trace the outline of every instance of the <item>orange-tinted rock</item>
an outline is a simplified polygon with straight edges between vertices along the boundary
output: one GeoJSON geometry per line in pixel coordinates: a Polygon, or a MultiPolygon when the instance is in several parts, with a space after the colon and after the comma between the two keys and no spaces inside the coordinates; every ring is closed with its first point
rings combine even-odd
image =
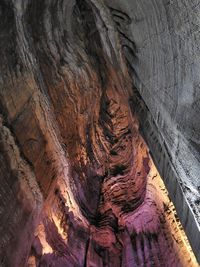
{"type": "Polygon", "coordinates": [[[24,3],[14,1],[14,7],[4,4],[7,11],[11,10],[10,19],[9,29],[13,39],[5,33],[9,46],[2,57],[3,85],[1,89],[0,110],[2,118],[0,128],[0,146],[1,152],[0,163],[0,195],[2,203],[0,226],[0,261],[3,266],[19,267],[26,266],[82,267],[159,266],[167,267],[196,266],[195,260],[166,191],[153,164],[146,144],[140,134],[138,121],[134,112],[130,109],[129,100],[132,96],[132,85],[121,50],[120,42],[108,10],[100,1],[66,1],[55,4],[52,0],[42,1],[37,0],[24,3]],[[17,54],[9,56],[13,49],[17,54]]]}

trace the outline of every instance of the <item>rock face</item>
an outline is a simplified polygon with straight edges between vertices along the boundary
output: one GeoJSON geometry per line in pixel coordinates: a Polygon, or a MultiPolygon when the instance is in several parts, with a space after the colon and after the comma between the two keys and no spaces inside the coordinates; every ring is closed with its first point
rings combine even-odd
{"type": "Polygon", "coordinates": [[[200,261],[200,208],[200,185],[199,172],[200,168],[199,139],[199,129],[200,125],[198,116],[200,107],[199,102],[199,84],[200,78],[199,74],[200,60],[198,51],[199,35],[199,14],[200,8],[199,1],[191,1],[175,0],[171,1],[157,0],[153,1],[139,0],[126,0],[112,1],[105,1],[110,8],[114,21],[116,22],[122,41],[123,50],[128,62],[132,78],[137,89],[137,93],[145,103],[141,104],[141,100],[137,101],[137,112],[141,122],[141,126],[144,137],[150,149],[155,162],[165,182],[183,225],[187,233],[194,250],[200,261]]]}
{"type": "MultiPolygon", "coordinates": [[[[171,82],[163,75],[165,66],[163,62],[164,53],[154,48],[151,38],[158,38],[160,32],[156,35],[150,31],[150,24],[158,31],[157,24],[160,17],[159,5],[155,17],[148,24],[148,18],[155,15],[153,1],[128,1],[66,0],[62,1],[44,0],[1,0],[0,7],[2,18],[0,25],[0,54],[1,58],[0,73],[0,204],[0,267],[38,267],[48,266],[87,267],[106,266],[110,267],[155,266],[177,267],[198,265],[169,196],[152,160],[146,142],[149,146],[155,162],[163,177],[176,208],[180,206],[179,216],[185,228],[194,251],[198,257],[198,223],[193,215],[194,211],[198,220],[198,180],[194,173],[198,168],[191,168],[189,173],[185,173],[182,166],[198,163],[197,136],[191,133],[192,122],[186,121],[187,112],[179,124],[183,105],[177,106],[178,95],[165,95],[164,90],[169,92],[168,87],[160,83],[170,84],[171,90],[181,88],[176,71],[173,54],[167,59],[174,67],[167,70],[174,75],[171,82]],[[183,220],[188,210],[188,223],[183,220]],[[190,221],[192,225],[191,231],[187,230],[190,221]],[[189,157],[186,163],[184,152],[189,157]],[[190,140],[192,146],[185,146],[190,140]],[[144,22],[147,26],[142,32],[144,22]],[[145,11],[142,18],[140,11],[145,11]]],[[[171,3],[162,3],[161,10],[166,6],[170,9],[171,3]]],[[[169,28],[169,21],[160,23],[169,28]]],[[[187,101],[188,107],[192,108],[192,104],[187,101]]],[[[170,34],[170,40],[176,41],[170,34]]],[[[182,101],[186,101],[183,92],[182,101]]],[[[172,16],[168,12],[166,18],[172,16]]],[[[195,105],[194,112],[199,108],[195,105]]]]}

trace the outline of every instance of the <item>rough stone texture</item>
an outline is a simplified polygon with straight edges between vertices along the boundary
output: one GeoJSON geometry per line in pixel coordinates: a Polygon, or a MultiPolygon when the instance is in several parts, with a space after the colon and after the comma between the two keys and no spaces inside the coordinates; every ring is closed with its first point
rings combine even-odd
{"type": "MultiPolygon", "coordinates": [[[[148,120],[152,114],[138,98],[127,68],[122,48],[132,52],[130,68],[134,71],[136,58],[132,58],[137,47],[130,39],[131,45],[124,46],[123,41],[127,41],[127,31],[131,34],[132,17],[122,11],[125,6],[116,11],[121,1],[116,1],[113,8],[107,8],[103,1],[95,0],[88,1],[18,0],[1,0],[0,11],[3,15],[0,24],[0,119],[0,195],[1,199],[0,212],[0,267],[41,267],[48,266],[61,267],[104,266],[109,267],[154,266],[165,267],[198,266],[173,205],[151,159],[147,146],[139,132],[138,118],[148,120]],[[116,22],[120,28],[122,19],[124,28],[120,34],[117,30],[116,22]]],[[[148,137],[146,121],[141,126],[146,132],[143,137],[148,137]]],[[[158,154],[156,148],[153,156],[157,164],[158,154]]],[[[169,179],[174,179],[173,175],[168,173],[169,179]]],[[[136,86],[140,82],[134,78],[136,86]]],[[[151,136],[147,138],[151,146],[151,136]]],[[[143,97],[151,112],[150,106],[143,97]]],[[[172,165],[172,158],[168,161],[172,165]]]]}
{"type": "Polygon", "coordinates": [[[199,129],[200,125],[199,114],[200,107],[199,102],[200,92],[199,88],[200,80],[199,70],[200,66],[199,50],[200,32],[199,14],[200,10],[199,1],[181,0],[166,1],[164,0],[136,0],[106,1],[106,2],[110,9],[119,31],[123,48],[130,70],[135,85],[146,106],[139,104],[138,114],[141,122],[141,129],[151,151],[152,155],[170,193],[189,238],[197,255],[200,260],[200,183],[200,160],[199,147],[200,133],[199,129]]]}

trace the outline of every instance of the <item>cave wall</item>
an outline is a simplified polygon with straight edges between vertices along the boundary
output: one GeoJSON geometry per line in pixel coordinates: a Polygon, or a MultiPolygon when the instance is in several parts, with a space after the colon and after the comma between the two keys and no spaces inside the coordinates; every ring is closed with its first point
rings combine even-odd
{"type": "Polygon", "coordinates": [[[67,1],[37,0],[31,1],[14,0],[0,2],[0,11],[4,18],[0,22],[0,56],[1,60],[0,71],[0,130],[1,214],[0,266],[6,267],[33,266],[87,266],[137,266],[149,263],[149,266],[198,266],[181,225],[153,163],[145,142],[139,132],[139,118],[141,128],[147,129],[143,119],[150,121],[149,116],[154,114],[146,100],[146,105],[140,100],[134,84],[140,91],[139,80],[135,70],[140,62],[135,54],[138,48],[137,42],[130,39],[128,45],[121,42],[127,42],[127,32],[132,39],[132,15],[123,11],[127,6],[120,7],[120,12],[117,16],[124,29],[120,34],[116,26],[116,5],[127,3],[114,2],[114,9],[107,8],[103,1],[67,1]],[[123,53],[135,63],[127,68],[123,53]],[[130,68],[134,73],[133,84],[129,74],[130,68]]]}
{"type": "MultiPolygon", "coordinates": [[[[123,48],[135,86],[134,90],[138,98],[137,104],[139,103],[138,113],[141,123],[141,131],[150,148],[152,155],[169,191],[171,197],[175,204],[180,217],[196,252],[199,258],[200,244],[199,240],[200,236],[199,226],[200,218],[199,208],[200,192],[200,185],[199,172],[200,168],[199,139],[199,129],[200,125],[199,116],[199,96],[200,92],[199,88],[200,80],[199,70],[200,66],[199,49],[199,27],[200,29],[199,16],[200,8],[199,1],[187,1],[183,0],[165,1],[154,0],[150,1],[130,1],[105,1],[110,9],[120,35],[123,48]],[[145,102],[141,104],[140,98],[145,102]]],[[[135,102],[131,100],[131,105],[135,102]]]]}

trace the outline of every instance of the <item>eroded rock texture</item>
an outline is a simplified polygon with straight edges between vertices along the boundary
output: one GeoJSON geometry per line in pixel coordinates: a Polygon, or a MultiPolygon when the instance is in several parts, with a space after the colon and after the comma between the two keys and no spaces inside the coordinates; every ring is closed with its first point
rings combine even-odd
{"type": "Polygon", "coordinates": [[[179,216],[196,253],[200,260],[200,211],[199,207],[200,199],[200,185],[199,172],[200,168],[199,139],[199,128],[200,124],[199,119],[199,83],[200,79],[199,72],[200,65],[199,50],[199,18],[200,6],[198,0],[191,1],[187,0],[154,0],[150,1],[144,0],[130,0],[108,1],[106,0],[121,37],[123,50],[129,65],[131,75],[137,88],[137,92],[144,102],[141,106],[140,98],[137,107],[137,113],[140,118],[142,131],[150,149],[155,162],[163,178],[175,205],[179,216]]]}
{"type": "Polygon", "coordinates": [[[123,21],[123,26],[127,27],[133,22],[129,15],[112,7],[101,1],[92,0],[88,1],[17,0],[10,1],[1,0],[0,10],[3,15],[0,24],[1,65],[0,96],[0,196],[1,200],[0,211],[0,266],[17,267],[53,266],[58,267],[101,267],[164,266],[169,267],[198,266],[190,246],[177,216],[173,205],[152,161],[146,144],[139,132],[139,119],[144,118],[144,111],[139,112],[140,107],[147,108],[139,97],[129,75],[129,71],[122,47],[129,52],[137,48],[132,40],[127,46],[123,43],[127,38],[119,21],[123,21]]]}

